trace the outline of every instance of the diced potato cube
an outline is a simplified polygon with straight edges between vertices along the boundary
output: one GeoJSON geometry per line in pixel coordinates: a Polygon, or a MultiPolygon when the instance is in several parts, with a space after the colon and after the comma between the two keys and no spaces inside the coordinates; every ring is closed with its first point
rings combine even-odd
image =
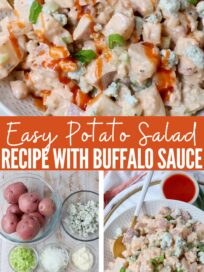
{"type": "Polygon", "coordinates": [[[117,13],[115,14],[114,14],[106,26],[103,32],[106,37],[107,37],[112,34],[118,34],[124,37],[124,39],[128,40],[130,37],[134,29],[134,17],[131,16],[129,17],[121,13],[117,13]]]}
{"type": "Polygon", "coordinates": [[[93,21],[91,17],[92,16],[84,15],[83,15],[80,20],[77,26],[74,31],[73,35],[73,39],[76,41],[77,40],[85,40],[89,39],[90,34],[92,33],[92,29],[93,21]]]}
{"type": "Polygon", "coordinates": [[[150,87],[139,92],[138,93],[138,98],[142,106],[144,116],[165,116],[166,114],[164,104],[159,93],[154,85],[150,87]]]}
{"type": "Polygon", "coordinates": [[[5,36],[3,37],[4,36],[0,37],[1,42],[0,43],[0,55],[2,59],[2,61],[0,65],[0,79],[4,78],[20,63],[21,59],[21,58],[17,55],[16,50],[20,51],[17,53],[21,53],[22,57],[23,55],[23,53],[20,47],[16,48],[15,49],[11,41],[8,37],[5,36]]]}
{"type": "Polygon", "coordinates": [[[102,94],[100,94],[94,99],[92,103],[88,105],[86,112],[86,116],[87,115],[93,116],[91,115],[98,116],[116,116],[120,115],[121,111],[121,110],[120,106],[119,106],[108,97],[106,95],[102,94]]]}
{"type": "Polygon", "coordinates": [[[102,58],[98,58],[98,59],[94,61],[88,66],[86,75],[85,76],[86,79],[89,84],[101,90],[103,90],[112,82],[117,71],[116,70],[111,64],[104,59],[102,58]]]}

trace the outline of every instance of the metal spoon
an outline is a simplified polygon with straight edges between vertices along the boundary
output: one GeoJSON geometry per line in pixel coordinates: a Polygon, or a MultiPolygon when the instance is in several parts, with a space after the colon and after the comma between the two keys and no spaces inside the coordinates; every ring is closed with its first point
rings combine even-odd
{"type": "MultiPolygon", "coordinates": [[[[137,220],[138,217],[142,206],[148,189],[153,175],[154,171],[150,171],[146,177],[139,199],[138,203],[137,203],[134,215],[131,222],[130,228],[133,229],[136,224],[137,220]]],[[[123,243],[123,235],[122,235],[115,240],[113,246],[113,255],[115,258],[120,257],[120,258],[124,258],[122,254],[125,249],[126,249],[124,244],[123,243]]]]}

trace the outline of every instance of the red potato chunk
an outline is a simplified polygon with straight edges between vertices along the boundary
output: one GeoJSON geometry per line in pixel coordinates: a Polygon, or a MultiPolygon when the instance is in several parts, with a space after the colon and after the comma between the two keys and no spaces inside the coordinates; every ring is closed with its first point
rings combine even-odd
{"type": "Polygon", "coordinates": [[[4,215],[1,222],[2,229],[7,233],[10,234],[14,233],[16,230],[17,225],[18,221],[18,219],[16,215],[11,213],[7,213],[9,214],[4,215]]]}
{"type": "Polygon", "coordinates": [[[40,201],[38,209],[39,209],[40,214],[41,214],[48,217],[52,216],[55,212],[56,211],[56,207],[54,201],[50,198],[46,198],[40,201]]]}
{"type": "Polygon", "coordinates": [[[17,204],[11,204],[7,209],[6,213],[9,213],[14,214],[18,216],[22,216],[23,214],[23,212],[22,212],[17,204]]]}
{"type": "Polygon", "coordinates": [[[4,192],[4,198],[9,202],[7,203],[13,204],[17,204],[20,196],[28,191],[26,186],[21,182],[17,182],[12,184],[8,186],[7,186],[4,192]]]}
{"type": "Polygon", "coordinates": [[[37,219],[30,216],[24,217],[17,225],[16,231],[19,237],[23,240],[31,240],[37,235],[40,230],[40,225],[37,219]]]}
{"type": "Polygon", "coordinates": [[[19,199],[19,207],[21,211],[28,214],[33,212],[37,211],[40,200],[40,198],[38,194],[36,193],[26,193],[22,195],[21,195],[19,199]]]}

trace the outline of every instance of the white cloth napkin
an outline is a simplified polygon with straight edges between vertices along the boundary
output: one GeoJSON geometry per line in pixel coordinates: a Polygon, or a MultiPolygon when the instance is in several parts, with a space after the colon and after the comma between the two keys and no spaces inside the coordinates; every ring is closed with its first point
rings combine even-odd
{"type": "MultiPolygon", "coordinates": [[[[111,171],[106,174],[106,175],[104,179],[104,193],[110,190],[127,181],[138,174],[140,172],[136,171],[111,171]]],[[[145,178],[145,175],[140,181],[130,186],[119,193],[111,200],[105,208],[104,212],[104,216],[106,216],[111,210],[122,198],[133,190],[137,188],[139,188],[138,187],[140,183],[141,185],[145,178]]],[[[169,173],[169,171],[155,171],[151,182],[162,179],[163,177],[169,173]]],[[[202,171],[188,171],[194,174],[196,179],[202,181],[204,181],[204,172],[202,171]]]]}

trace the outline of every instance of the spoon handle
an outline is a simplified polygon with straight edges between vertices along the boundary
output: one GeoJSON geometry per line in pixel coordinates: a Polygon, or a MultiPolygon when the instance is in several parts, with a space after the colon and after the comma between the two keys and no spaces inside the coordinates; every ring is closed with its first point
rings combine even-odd
{"type": "Polygon", "coordinates": [[[143,186],[141,193],[140,192],[139,200],[136,207],[135,212],[135,216],[136,218],[139,214],[145,198],[147,191],[149,187],[150,183],[151,182],[154,171],[149,171],[146,177],[146,179],[143,186]]]}

